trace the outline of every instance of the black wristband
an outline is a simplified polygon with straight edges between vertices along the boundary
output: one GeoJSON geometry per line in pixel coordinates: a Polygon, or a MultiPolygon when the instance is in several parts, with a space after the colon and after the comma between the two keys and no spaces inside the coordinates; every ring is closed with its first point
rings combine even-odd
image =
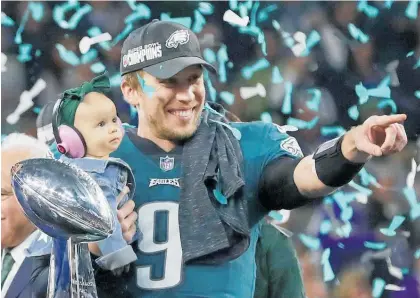
{"type": "Polygon", "coordinates": [[[358,172],[363,168],[365,163],[354,163],[346,159],[342,153],[341,147],[344,135],[340,137],[324,143],[315,151],[313,158],[315,161],[315,167],[318,178],[326,185],[332,187],[339,187],[349,183],[358,172]]]}

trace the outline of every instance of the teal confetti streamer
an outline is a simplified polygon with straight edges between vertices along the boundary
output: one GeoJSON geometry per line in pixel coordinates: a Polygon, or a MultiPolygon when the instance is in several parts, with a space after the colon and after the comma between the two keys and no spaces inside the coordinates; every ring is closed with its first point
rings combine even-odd
{"type": "Polygon", "coordinates": [[[95,74],[104,72],[106,68],[104,64],[100,62],[98,62],[93,64],[92,64],[90,68],[91,68],[92,72],[97,73],[95,74]]]}
{"type": "Polygon", "coordinates": [[[358,28],[353,24],[351,23],[348,24],[348,29],[350,34],[354,39],[359,41],[362,43],[367,43],[369,40],[369,36],[368,36],[365,34],[358,28]]]}
{"type": "Polygon", "coordinates": [[[264,56],[267,56],[267,49],[266,45],[265,36],[261,30],[259,36],[258,34],[258,38],[257,40],[260,45],[261,45],[261,49],[264,56]]]}
{"type": "Polygon", "coordinates": [[[414,95],[419,99],[420,99],[420,90],[416,90],[418,91],[415,91],[414,95]]]}
{"type": "Polygon", "coordinates": [[[420,248],[418,249],[417,249],[414,255],[415,258],[418,259],[420,258],[420,248]]]}
{"type": "Polygon", "coordinates": [[[208,72],[204,72],[205,80],[205,81],[207,84],[208,89],[210,96],[211,101],[214,102],[216,101],[217,92],[213,85],[209,77],[208,72]]]}
{"type": "Polygon", "coordinates": [[[71,65],[76,66],[80,64],[80,60],[78,56],[72,51],[71,50],[67,50],[64,46],[60,44],[56,44],[55,46],[58,51],[60,58],[65,62],[71,65]]]}
{"type": "Polygon", "coordinates": [[[222,100],[229,105],[232,105],[234,102],[234,95],[232,93],[225,91],[221,91],[219,95],[222,100]]]}
{"type": "Polygon", "coordinates": [[[420,67],[420,57],[417,62],[414,66],[413,69],[416,69],[420,67]]]}
{"type": "Polygon", "coordinates": [[[377,181],[377,179],[371,174],[367,172],[366,168],[362,168],[359,172],[358,175],[360,176],[361,182],[362,185],[367,186],[370,184],[374,185],[376,187],[380,188],[381,186],[377,181]]]}
{"type": "Polygon", "coordinates": [[[321,40],[321,36],[320,35],[317,31],[313,30],[309,35],[306,41],[306,47],[302,53],[300,55],[301,57],[305,57],[308,56],[312,48],[321,40]]]}
{"type": "Polygon", "coordinates": [[[211,64],[216,62],[216,55],[213,50],[212,50],[208,48],[205,48],[203,52],[203,56],[206,61],[211,64]]]}
{"type": "Polygon", "coordinates": [[[138,112],[136,108],[134,106],[130,105],[130,119],[135,119],[136,116],[138,112]]]}
{"type": "Polygon", "coordinates": [[[279,68],[276,66],[274,66],[272,70],[272,83],[274,84],[278,84],[282,82],[283,82],[283,77],[281,76],[279,68]]]}
{"type": "Polygon", "coordinates": [[[353,120],[357,120],[359,117],[359,113],[357,105],[355,105],[353,106],[348,109],[348,114],[353,120]]]}
{"type": "Polygon", "coordinates": [[[229,60],[228,57],[227,52],[227,48],[225,44],[223,44],[220,48],[217,53],[217,56],[219,63],[218,73],[220,82],[226,83],[227,79],[226,67],[225,63],[229,60]]]}
{"type": "Polygon", "coordinates": [[[139,83],[141,87],[143,92],[147,95],[148,95],[149,99],[151,99],[156,91],[152,86],[146,84],[145,80],[137,73],[137,78],[139,83]]]}
{"type": "Polygon", "coordinates": [[[250,17],[250,26],[256,26],[257,24],[257,11],[259,7],[260,4],[257,0],[252,7],[250,17]]]}
{"type": "Polygon", "coordinates": [[[319,120],[319,117],[317,116],[310,121],[306,121],[299,119],[291,117],[287,119],[287,125],[290,125],[295,126],[300,129],[313,129],[319,120]]]}
{"type": "Polygon", "coordinates": [[[276,4],[272,4],[262,9],[258,12],[257,21],[257,23],[260,23],[265,21],[268,20],[269,16],[269,14],[276,10],[278,8],[276,4]]]}
{"type": "Polygon", "coordinates": [[[360,0],[357,7],[358,11],[363,12],[370,18],[374,18],[378,16],[379,12],[379,10],[375,7],[368,5],[367,0],[360,0]]]}
{"type": "Polygon", "coordinates": [[[21,35],[23,31],[27,21],[29,17],[30,10],[28,4],[28,7],[25,12],[23,16],[20,24],[15,36],[14,42],[17,44],[21,44],[22,43],[22,39],[21,35]]]}
{"type": "Polygon", "coordinates": [[[259,38],[260,33],[261,35],[261,31],[258,27],[254,26],[250,26],[250,25],[246,27],[239,27],[238,31],[240,32],[238,33],[246,34],[250,35],[254,37],[259,38]]]}
{"type": "Polygon", "coordinates": [[[117,73],[113,75],[110,78],[110,84],[112,87],[119,86],[120,86],[121,82],[121,78],[120,73],[117,73]]]}
{"type": "Polygon", "coordinates": [[[19,54],[17,58],[18,61],[22,63],[28,62],[28,61],[32,60],[31,52],[32,48],[32,45],[30,44],[20,44],[19,47],[19,54]]]}
{"type": "Polygon", "coordinates": [[[209,15],[213,14],[214,10],[214,9],[213,5],[207,2],[200,2],[198,8],[199,11],[204,15],[209,15]]]}
{"type": "Polygon", "coordinates": [[[390,9],[394,1],[395,0],[386,0],[385,3],[385,7],[388,9],[390,9]]]}
{"type": "Polygon", "coordinates": [[[145,20],[150,19],[151,15],[151,13],[150,8],[143,4],[138,4],[142,6],[140,6],[136,8],[136,10],[125,18],[125,24],[130,24],[136,21],[141,20],[145,20]]]}
{"type": "Polygon", "coordinates": [[[352,230],[352,227],[350,222],[345,222],[345,224],[337,228],[336,231],[337,235],[339,235],[341,237],[347,238],[349,237],[352,230]]]}
{"type": "Polygon", "coordinates": [[[339,136],[343,135],[346,131],[342,126],[324,126],[322,127],[321,128],[321,134],[324,136],[336,135],[339,136]]]}
{"type": "Polygon", "coordinates": [[[56,5],[53,10],[53,18],[58,25],[59,26],[64,29],[68,29],[72,30],[76,28],[83,16],[91,12],[93,8],[89,4],[85,4],[81,9],[78,1],[70,1],[60,5],[56,5]],[[65,21],[65,15],[70,11],[76,9],[76,12],[72,16],[69,21],[65,21]]]}
{"type": "Polygon", "coordinates": [[[416,219],[420,216],[420,204],[418,201],[417,203],[416,195],[415,191],[413,187],[409,187],[405,186],[403,190],[403,193],[405,197],[409,203],[410,207],[410,218],[412,221],[416,219]]]}
{"type": "Polygon", "coordinates": [[[31,10],[32,14],[32,16],[36,22],[37,22],[41,21],[44,15],[44,4],[39,2],[30,2],[29,5],[29,9],[31,10]]]}
{"type": "Polygon", "coordinates": [[[321,263],[323,266],[323,280],[325,281],[329,281],[333,280],[335,276],[329,261],[330,253],[330,248],[326,249],[325,249],[321,257],[321,263]]]}
{"type": "Polygon", "coordinates": [[[350,186],[354,188],[360,192],[368,197],[369,196],[372,194],[372,190],[369,189],[361,186],[354,182],[355,181],[351,181],[347,184],[350,186]]]}
{"type": "Polygon", "coordinates": [[[343,243],[341,242],[339,242],[337,246],[342,249],[346,248],[345,247],[343,243]]]}
{"type": "Polygon", "coordinates": [[[404,216],[400,216],[396,215],[398,216],[394,216],[390,225],[388,228],[381,228],[380,231],[383,234],[387,236],[395,236],[396,234],[395,230],[402,224],[405,219],[405,217],[404,216]]]}
{"type": "Polygon", "coordinates": [[[237,6],[239,6],[239,14],[242,18],[248,16],[248,7],[243,3],[241,3],[237,6]]]}
{"type": "Polygon", "coordinates": [[[411,0],[408,4],[405,13],[406,17],[413,20],[417,18],[418,14],[418,6],[419,0],[411,0]]]}
{"type": "Polygon", "coordinates": [[[386,243],[382,242],[375,242],[365,241],[364,244],[365,247],[370,249],[377,250],[382,250],[386,248],[386,243]]]}
{"type": "Polygon", "coordinates": [[[232,61],[229,61],[227,64],[228,68],[232,69],[234,65],[232,61]]]}
{"type": "Polygon", "coordinates": [[[291,113],[292,108],[291,101],[292,103],[292,98],[293,84],[290,82],[286,82],[285,85],[285,95],[282,107],[282,113],[287,115],[291,113]]]}
{"type": "Polygon", "coordinates": [[[198,33],[202,31],[206,22],[205,18],[203,16],[199,11],[200,10],[195,10],[194,13],[194,26],[192,27],[192,31],[196,33],[198,33]]]}
{"type": "Polygon", "coordinates": [[[38,57],[41,55],[41,50],[39,49],[38,48],[35,52],[35,56],[38,57]]]}
{"type": "Polygon", "coordinates": [[[269,67],[270,65],[270,63],[264,58],[263,58],[259,60],[254,64],[250,66],[246,66],[241,69],[241,73],[244,78],[246,79],[250,79],[253,75],[256,72],[264,69],[269,67]]]}
{"type": "Polygon", "coordinates": [[[320,248],[320,244],[321,244],[319,239],[314,237],[308,236],[304,234],[299,234],[299,238],[304,245],[312,250],[317,250],[320,248]]]}
{"type": "Polygon", "coordinates": [[[330,220],[323,220],[320,226],[320,232],[322,235],[326,235],[327,234],[331,231],[332,225],[330,220]]]}
{"type": "Polygon", "coordinates": [[[389,98],[391,94],[391,91],[389,87],[388,86],[380,85],[376,88],[370,89],[367,90],[369,96],[379,97],[384,98],[389,98]]]}
{"type": "Polygon", "coordinates": [[[233,11],[235,11],[238,7],[238,1],[236,0],[229,0],[229,8],[233,11]]]}
{"type": "Polygon", "coordinates": [[[355,86],[355,91],[359,98],[359,104],[363,104],[367,102],[369,97],[369,95],[368,90],[364,87],[362,83],[360,83],[355,86]]]}
{"type": "Polygon", "coordinates": [[[91,48],[88,52],[82,55],[80,59],[81,62],[79,63],[83,64],[87,64],[91,62],[96,59],[98,55],[98,51],[95,49],[91,48]]]}
{"type": "Polygon", "coordinates": [[[1,12],[1,24],[2,26],[11,27],[9,26],[14,26],[15,22],[14,23],[13,19],[8,16],[3,12],[1,12]]]}
{"type": "Polygon", "coordinates": [[[278,221],[282,221],[283,219],[283,215],[276,211],[270,211],[268,214],[268,216],[274,220],[278,221]]]}
{"type": "Polygon", "coordinates": [[[307,101],[306,104],[306,105],[310,110],[317,111],[319,110],[320,101],[321,97],[321,92],[319,89],[313,88],[307,91],[308,93],[313,95],[312,99],[307,101]]]}
{"type": "Polygon", "coordinates": [[[395,100],[389,99],[384,99],[380,101],[377,106],[378,108],[382,109],[388,106],[391,107],[391,114],[395,114],[397,111],[397,107],[394,101],[395,100]]]}
{"type": "Polygon", "coordinates": [[[407,53],[406,57],[410,57],[410,56],[414,55],[414,51],[411,51],[407,53]]]}
{"type": "Polygon", "coordinates": [[[111,44],[111,47],[113,47],[117,44],[123,39],[125,39],[128,34],[133,30],[133,26],[130,22],[130,24],[127,24],[123,31],[118,34],[114,39],[111,44]]]}
{"type": "Polygon", "coordinates": [[[223,205],[227,205],[227,200],[225,196],[217,189],[215,189],[214,188],[213,193],[216,199],[219,203],[223,205]]]}
{"type": "Polygon", "coordinates": [[[267,112],[263,112],[260,116],[261,121],[265,122],[266,123],[272,123],[272,119],[271,115],[267,112]]]}
{"type": "Polygon", "coordinates": [[[188,28],[191,28],[192,22],[192,21],[191,17],[186,17],[172,18],[166,13],[161,13],[161,18],[160,16],[161,21],[171,21],[183,25],[188,28]]]}
{"type": "Polygon", "coordinates": [[[348,221],[352,218],[353,214],[353,208],[350,206],[345,207],[347,208],[343,208],[341,214],[340,213],[340,218],[344,221],[348,221]]]}
{"type": "Polygon", "coordinates": [[[41,110],[41,108],[39,107],[35,107],[32,109],[34,113],[39,114],[41,110]]]}
{"type": "MultiPolygon", "coordinates": [[[[89,36],[90,37],[94,37],[102,34],[103,33],[99,28],[94,26],[94,27],[89,28],[87,32],[89,36]]],[[[99,42],[98,45],[103,48],[103,49],[107,51],[111,50],[111,45],[109,41],[102,41],[104,42],[99,42]]]]}
{"type": "Polygon", "coordinates": [[[379,278],[375,278],[373,282],[372,293],[373,298],[377,298],[381,297],[383,291],[385,287],[386,283],[383,279],[379,278]]]}

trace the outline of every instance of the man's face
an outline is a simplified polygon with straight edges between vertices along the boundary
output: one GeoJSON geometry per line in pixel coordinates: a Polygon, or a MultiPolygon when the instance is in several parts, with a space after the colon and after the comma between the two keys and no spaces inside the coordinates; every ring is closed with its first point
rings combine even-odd
{"type": "Polygon", "coordinates": [[[18,245],[30,235],[36,228],[25,216],[17,200],[12,191],[11,182],[11,176],[10,171],[12,166],[16,163],[26,159],[30,158],[29,153],[23,150],[11,150],[2,151],[1,180],[1,248],[12,248],[18,245]]]}
{"type": "Polygon", "coordinates": [[[139,105],[139,128],[145,135],[150,134],[158,138],[175,142],[185,140],[191,137],[195,132],[198,126],[205,99],[205,92],[203,76],[203,71],[201,66],[189,66],[174,76],[168,79],[162,80],[145,73],[143,79],[146,86],[140,96],[139,105]]]}
{"type": "Polygon", "coordinates": [[[122,131],[117,119],[116,107],[110,99],[101,93],[91,92],[86,95],[76,111],[74,126],[80,131],[86,143],[87,149],[87,156],[98,158],[108,157],[110,153],[116,150],[120,144],[122,139],[122,131]]]}

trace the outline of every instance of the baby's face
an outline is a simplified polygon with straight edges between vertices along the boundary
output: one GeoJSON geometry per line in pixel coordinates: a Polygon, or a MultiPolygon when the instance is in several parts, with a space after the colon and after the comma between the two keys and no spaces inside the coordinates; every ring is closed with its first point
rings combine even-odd
{"type": "Polygon", "coordinates": [[[91,92],[86,95],[76,111],[74,126],[80,131],[84,138],[87,146],[87,152],[86,156],[100,158],[109,156],[109,154],[117,149],[121,142],[123,134],[121,127],[117,120],[116,108],[113,102],[103,94],[95,92],[91,92]]]}

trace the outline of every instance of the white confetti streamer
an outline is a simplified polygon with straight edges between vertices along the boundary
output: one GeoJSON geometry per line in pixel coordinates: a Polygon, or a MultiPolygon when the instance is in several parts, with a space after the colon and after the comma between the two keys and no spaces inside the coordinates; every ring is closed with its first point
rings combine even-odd
{"type": "Polygon", "coordinates": [[[92,45],[94,45],[94,44],[106,41],[110,41],[112,39],[111,35],[107,32],[94,37],[90,37],[86,36],[81,39],[79,45],[80,52],[83,54],[87,53],[92,45]]]}
{"type": "Polygon", "coordinates": [[[38,79],[34,85],[31,89],[27,91],[27,90],[23,91],[20,97],[19,103],[17,107],[14,112],[7,116],[6,120],[9,124],[13,125],[17,123],[19,120],[21,115],[28,110],[34,105],[33,100],[33,98],[37,96],[46,86],[46,82],[42,79],[38,79]]]}

